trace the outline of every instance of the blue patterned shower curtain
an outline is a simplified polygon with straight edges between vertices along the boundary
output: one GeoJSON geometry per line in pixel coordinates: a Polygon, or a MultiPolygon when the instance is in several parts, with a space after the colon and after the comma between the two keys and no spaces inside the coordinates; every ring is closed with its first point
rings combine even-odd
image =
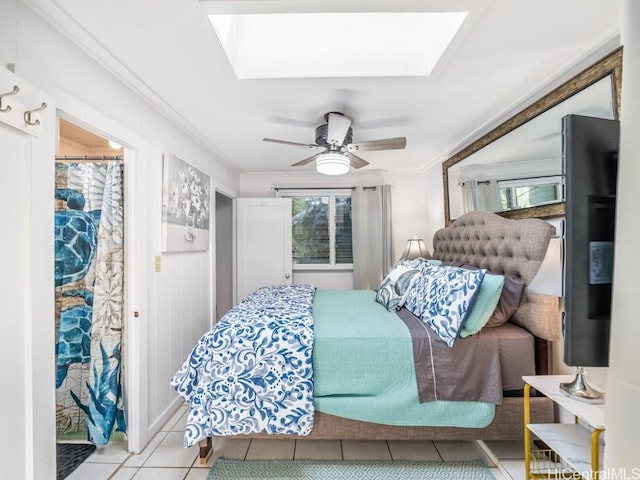
{"type": "Polygon", "coordinates": [[[55,262],[56,308],[56,413],[58,438],[73,439],[87,439],[97,445],[106,445],[114,429],[126,433],[122,382],[122,343],[124,303],[124,237],[123,164],[118,160],[102,163],[56,162],[55,262]]]}

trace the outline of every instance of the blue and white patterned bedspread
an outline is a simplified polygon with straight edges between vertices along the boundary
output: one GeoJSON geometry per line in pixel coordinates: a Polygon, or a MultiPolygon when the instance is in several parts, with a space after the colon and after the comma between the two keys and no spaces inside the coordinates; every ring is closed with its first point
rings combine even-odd
{"type": "Polygon", "coordinates": [[[173,378],[171,384],[188,403],[188,413],[184,441],[185,446],[190,446],[207,436],[261,433],[307,435],[312,431],[314,418],[312,353],[313,341],[313,324],[312,307],[315,287],[308,285],[281,285],[262,288],[249,295],[225,315],[211,330],[201,337],[188,358],[173,378]]]}

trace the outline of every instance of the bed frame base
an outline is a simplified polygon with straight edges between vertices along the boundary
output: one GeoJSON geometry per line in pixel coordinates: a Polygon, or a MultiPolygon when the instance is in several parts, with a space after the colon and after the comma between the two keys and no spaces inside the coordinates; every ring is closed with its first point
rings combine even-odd
{"type": "Polygon", "coordinates": [[[210,436],[199,441],[198,445],[199,447],[199,458],[201,464],[206,464],[207,460],[209,456],[213,451],[212,444],[212,439],[210,436]]]}
{"type": "MultiPolygon", "coordinates": [[[[485,428],[436,427],[392,426],[351,420],[322,413],[316,411],[313,431],[309,435],[302,437],[287,435],[256,434],[248,435],[240,435],[236,438],[299,438],[303,440],[487,440],[522,440],[524,435],[523,414],[523,398],[504,398],[502,405],[496,406],[496,412],[493,422],[485,428]]],[[[554,419],[553,401],[545,397],[531,397],[530,403],[532,423],[553,423],[554,419]]],[[[206,463],[208,456],[213,452],[211,437],[199,441],[200,451],[200,460],[202,464],[206,463]]]]}

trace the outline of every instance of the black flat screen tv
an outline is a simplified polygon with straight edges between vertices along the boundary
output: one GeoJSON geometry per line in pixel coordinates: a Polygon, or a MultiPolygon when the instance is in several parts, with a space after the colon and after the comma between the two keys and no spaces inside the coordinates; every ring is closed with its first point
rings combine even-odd
{"type": "Polygon", "coordinates": [[[617,172],[619,135],[619,121],[576,115],[567,115],[562,119],[563,147],[563,162],[566,190],[565,274],[564,361],[568,366],[608,367],[612,292],[617,172]]]}

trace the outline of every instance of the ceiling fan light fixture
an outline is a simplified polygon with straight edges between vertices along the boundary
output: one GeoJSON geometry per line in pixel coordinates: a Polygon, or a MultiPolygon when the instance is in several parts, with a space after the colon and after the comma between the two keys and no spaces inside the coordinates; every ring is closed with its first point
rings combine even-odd
{"type": "Polygon", "coordinates": [[[319,155],[316,159],[316,168],[317,172],[327,175],[340,175],[345,174],[349,171],[350,165],[349,159],[343,154],[335,152],[330,152],[319,155]]]}

